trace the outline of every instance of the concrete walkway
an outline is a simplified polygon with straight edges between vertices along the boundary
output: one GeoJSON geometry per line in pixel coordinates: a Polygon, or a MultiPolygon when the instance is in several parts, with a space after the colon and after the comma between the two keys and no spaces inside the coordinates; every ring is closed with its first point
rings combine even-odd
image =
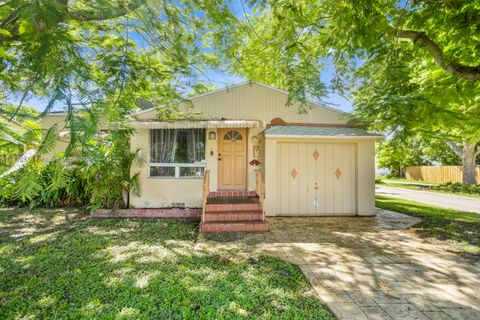
{"type": "Polygon", "coordinates": [[[419,219],[387,211],[378,211],[377,217],[361,218],[268,218],[271,232],[251,234],[232,242],[216,242],[208,235],[201,235],[198,244],[202,249],[215,248],[253,250],[273,255],[297,264],[308,278],[319,297],[335,315],[339,319],[463,319],[480,319],[480,299],[478,294],[480,286],[480,264],[472,265],[457,255],[444,251],[440,247],[424,242],[410,232],[404,229],[418,222],[419,219]]]}
{"type": "Polygon", "coordinates": [[[480,213],[480,198],[473,198],[425,191],[414,190],[377,185],[376,190],[376,195],[383,195],[415,201],[432,205],[468,212],[480,213]]]}

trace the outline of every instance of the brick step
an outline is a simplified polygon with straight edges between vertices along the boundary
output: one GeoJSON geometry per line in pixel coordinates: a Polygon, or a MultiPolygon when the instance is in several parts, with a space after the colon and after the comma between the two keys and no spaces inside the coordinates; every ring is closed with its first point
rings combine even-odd
{"type": "Polygon", "coordinates": [[[254,212],[205,212],[204,221],[207,222],[213,222],[234,221],[261,221],[263,216],[262,211],[256,211],[254,212]]]}
{"type": "Polygon", "coordinates": [[[238,212],[242,211],[247,212],[258,211],[262,211],[262,207],[260,203],[243,203],[241,204],[206,204],[205,208],[205,212],[238,212]]]}
{"type": "Polygon", "coordinates": [[[233,191],[213,191],[209,192],[208,197],[212,198],[225,197],[253,197],[258,196],[256,192],[254,191],[237,191],[231,190],[233,191]]]}
{"type": "Polygon", "coordinates": [[[263,221],[237,221],[235,222],[206,222],[202,223],[200,228],[201,232],[210,233],[237,232],[264,232],[268,231],[268,224],[263,221]]]}
{"type": "Polygon", "coordinates": [[[233,204],[252,203],[259,203],[260,200],[258,196],[253,196],[251,197],[208,197],[207,200],[207,204],[233,204]]]}

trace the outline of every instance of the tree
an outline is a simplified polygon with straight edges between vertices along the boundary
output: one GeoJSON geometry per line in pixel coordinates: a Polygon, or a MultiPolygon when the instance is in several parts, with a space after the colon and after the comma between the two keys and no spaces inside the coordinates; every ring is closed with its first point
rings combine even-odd
{"type": "MultiPolygon", "coordinates": [[[[0,6],[0,82],[5,95],[19,95],[21,106],[28,96],[34,94],[47,97],[49,101],[43,112],[47,112],[60,100],[69,110],[89,108],[104,109],[106,115],[117,120],[136,106],[137,98],[155,98],[165,103],[180,98],[181,89],[186,90],[201,73],[206,61],[214,61],[204,51],[200,41],[211,25],[220,25],[231,16],[226,4],[213,1],[191,1],[97,0],[93,6],[90,1],[46,0],[20,0],[3,2],[0,6]]],[[[16,111],[9,118],[15,118],[16,111]]]]}
{"type": "Polygon", "coordinates": [[[311,89],[318,87],[324,82],[319,73],[327,63],[333,63],[336,69],[337,77],[333,83],[337,88],[342,85],[342,76],[356,70],[363,60],[376,56],[388,57],[392,60],[396,58],[395,53],[403,47],[414,46],[416,56],[415,63],[420,64],[432,61],[446,73],[460,80],[480,81],[480,68],[477,50],[480,42],[477,36],[480,23],[480,1],[422,0],[401,1],[397,0],[358,0],[318,1],[314,0],[288,1],[254,1],[249,1],[251,8],[250,12],[244,8],[244,14],[247,18],[237,30],[242,31],[244,36],[239,38],[236,33],[226,34],[233,45],[224,45],[224,53],[236,71],[254,79],[262,78],[270,82],[280,82],[285,89],[297,93],[302,78],[314,81],[304,87],[303,93],[311,92],[316,95],[311,89]],[[331,58],[330,62],[320,58],[331,58]]]}
{"type": "Polygon", "coordinates": [[[411,51],[404,49],[396,61],[392,62],[377,57],[369,59],[359,73],[364,81],[353,94],[356,107],[355,113],[358,118],[370,124],[371,127],[392,134],[400,139],[408,139],[408,137],[421,136],[430,141],[440,141],[450,147],[461,160],[463,168],[463,184],[476,184],[476,159],[480,153],[480,97],[478,93],[480,89],[478,82],[473,83],[469,80],[458,80],[443,72],[434,63],[425,63],[419,66],[416,62],[413,47],[411,51]]]}
{"type": "Polygon", "coordinates": [[[9,115],[17,108],[8,104],[3,104],[0,113],[0,174],[14,164],[18,157],[28,150],[37,147],[41,140],[41,129],[36,119],[39,113],[34,109],[23,106],[18,112],[20,116],[17,121],[9,121],[9,115]]]}
{"type": "Polygon", "coordinates": [[[377,163],[377,167],[389,169],[391,176],[405,178],[405,169],[410,166],[419,166],[432,164],[426,159],[421,146],[421,142],[417,139],[410,139],[406,142],[398,139],[391,139],[383,142],[378,146],[376,157],[377,163]]]}
{"type": "MultiPolygon", "coordinates": [[[[405,169],[410,166],[420,166],[437,164],[458,166],[463,164],[461,160],[446,143],[437,137],[429,135],[423,136],[418,134],[414,136],[408,136],[402,139],[396,138],[388,139],[380,143],[377,149],[376,159],[378,168],[386,168],[390,170],[390,175],[398,177],[405,177],[405,169]]],[[[480,159],[477,159],[477,164],[480,164],[480,159]]]]}
{"type": "MultiPolygon", "coordinates": [[[[85,0],[18,0],[0,2],[0,95],[6,97],[17,96],[20,103],[13,109],[5,110],[6,121],[11,124],[20,119],[24,103],[32,94],[48,99],[42,114],[48,113],[56,104],[64,104],[68,112],[65,128],[55,126],[44,134],[44,142],[39,145],[39,154],[60,130],[70,130],[70,144],[63,156],[68,159],[55,159],[47,163],[33,162],[9,173],[2,182],[0,197],[8,203],[18,201],[32,205],[63,204],[74,195],[78,200],[91,199],[91,206],[118,207],[129,203],[127,192],[139,190],[136,175],[130,176],[129,166],[136,156],[125,151],[131,130],[121,122],[137,105],[138,98],[155,100],[163,105],[178,99],[196,83],[206,64],[215,64],[216,60],[203,46],[201,41],[212,25],[219,27],[233,17],[227,5],[221,2],[208,0],[194,1],[98,0],[93,2],[85,0]],[[78,156],[85,161],[66,167],[63,161],[78,156]],[[96,134],[103,128],[113,128],[106,139],[96,134]],[[68,181],[79,182],[72,185],[68,181]]],[[[1,137],[9,137],[0,125],[1,137]]]]}
{"type": "Polygon", "coordinates": [[[231,38],[235,45],[223,47],[221,51],[227,61],[231,61],[232,69],[248,78],[280,86],[292,93],[291,99],[303,101],[310,96],[320,98],[329,90],[353,95],[357,118],[373,128],[382,130],[401,139],[419,134],[435,136],[451,147],[462,160],[464,174],[463,184],[475,183],[475,159],[479,153],[479,131],[480,71],[478,51],[480,44],[478,33],[480,26],[480,0],[466,1],[435,1],[421,0],[399,1],[392,0],[280,1],[250,1],[253,10],[244,12],[248,18],[241,27],[245,36],[237,39],[231,38]],[[327,65],[333,65],[335,73],[332,79],[326,79],[320,75],[327,65]]]}

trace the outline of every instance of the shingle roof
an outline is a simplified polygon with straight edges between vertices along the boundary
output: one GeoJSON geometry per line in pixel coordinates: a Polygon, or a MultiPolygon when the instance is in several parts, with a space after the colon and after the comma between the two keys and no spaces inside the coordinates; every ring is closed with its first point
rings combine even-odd
{"type": "Polygon", "coordinates": [[[374,137],[382,138],[383,136],[379,134],[369,132],[358,128],[347,127],[343,127],[301,126],[274,126],[264,131],[266,136],[328,136],[357,137],[374,137]]]}

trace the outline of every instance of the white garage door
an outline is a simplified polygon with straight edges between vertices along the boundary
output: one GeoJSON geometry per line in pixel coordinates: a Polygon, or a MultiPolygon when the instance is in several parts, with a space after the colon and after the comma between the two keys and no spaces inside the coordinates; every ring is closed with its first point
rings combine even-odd
{"type": "Polygon", "coordinates": [[[279,184],[277,186],[277,207],[282,215],[303,215],[307,216],[330,215],[356,215],[355,167],[355,145],[351,143],[319,143],[297,142],[279,142],[278,147],[277,162],[279,184]]]}

